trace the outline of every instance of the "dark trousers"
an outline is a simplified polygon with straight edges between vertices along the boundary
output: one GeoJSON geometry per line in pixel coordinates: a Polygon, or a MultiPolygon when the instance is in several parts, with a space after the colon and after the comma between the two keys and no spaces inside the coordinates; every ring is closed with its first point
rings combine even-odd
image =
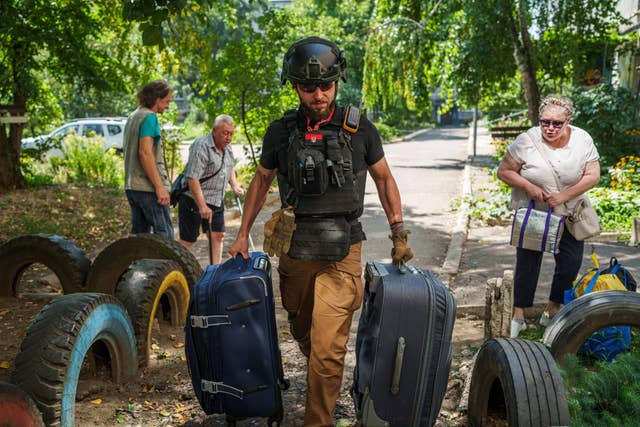
{"type": "MultiPolygon", "coordinates": [[[[555,256],[555,268],[549,296],[549,300],[560,304],[564,304],[564,290],[570,289],[581,267],[584,249],[584,242],[577,240],[565,229],[560,242],[559,251],[555,256]]],[[[526,249],[517,248],[514,284],[514,306],[522,308],[533,306],[535,292],[541,267],[543,253],[526,249]]]]}

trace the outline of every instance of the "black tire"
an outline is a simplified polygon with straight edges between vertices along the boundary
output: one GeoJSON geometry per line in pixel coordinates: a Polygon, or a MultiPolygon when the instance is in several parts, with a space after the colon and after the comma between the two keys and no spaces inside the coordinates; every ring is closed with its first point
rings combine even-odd
{"type": "Polygon", "coordinates": [[[115,295],[124,305],[130,315],[133,325],[137,343],[139,366],[147,366],[149,360],[153,322],[156,317],[162,316],[169,319],[172,326],[179,326],[184,324],[186,318],[190,295],[188,283],[180,267],[175,261],[167,260],[150,260],[146,259],[133,262],[117,284],[115,295]]]}
{"type": "Polygon", "coordinates": [[[28,329],[16,359],[12,382],[20,387],[31,396],[42,413],[44,422],[49,426],[73,426],[75,413],[75,397],[81,370],[87,353],[95,362],[108,360],[113,380],[119,383],[134,377],[137,370],[137,359],[135,339],[131,322],[123,306],[115,297],[102,294],[79,293],[56,298],[42,309],[28,329]]]}
{"type": "Polygon", "coordinates": [[[202,274],[202,268],[193,254],[178,242],[156,234],[138,234],[122,238],[112,243],[100,252],[94,260],[87,279],[87,290],[109,294],[114,294],[116,285],[121,277],[132,262],[141,259],[167,259],[176,261],[180,266],[189,284],[189,288],[193,287],[202,274]]]}
{"type": "Polygon", "coordinates": [[[0,381],[0,426],[5,427],[44,427],[42,416],[34,402],[26,393],[16,386],[5,382],[0,381]]]}
{"type": "Polygon", "coordinates": [[[527,340],[498,338],[486,340],[478,353],[473,369],[470,387],[468,410],[470,426],[486,426],[491,409],[496,409],[503,405],[509,426],[537,426],[570,425],[569,411],[562,378],[550,353],[542,344],[527,340]]]}
{"type": "Polygon", "coordinates": [[[91,262],[80,248],[74,243],[61,236],[55,235],[38,234],[15,237],[0,247],[0,296],[4,297],[16,295],[21,276],[25,269],[32,264],[37,263],[43,264],[54,272],[58,278],[65,294],[83,291],[86,279],[91,266],[91,262]]]}
{"type": "Polygon", "coordinates": [[[640,329],[640,294],[634,292],[610,290],[583,295],[565,306],[555,315],[547,327],[543,336],[544,343],[549,346],[552,354],[558,363],[563,364],[565,354],[576,354],[582,343],[596,331],[609,326],[626,325],[640,329]]]}

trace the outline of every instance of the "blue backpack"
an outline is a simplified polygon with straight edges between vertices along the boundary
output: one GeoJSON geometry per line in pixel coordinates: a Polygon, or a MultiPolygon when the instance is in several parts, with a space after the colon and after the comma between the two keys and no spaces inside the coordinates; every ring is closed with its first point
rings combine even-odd
{"type": "MultiPolygon", "coordinates": [[[[589,356],[593,356],[610,363],[619,353],[629,351],[631,342],[631,328],[628,326],[611,326],[600,329],[583,342],[578,352],[589,356]]],[[[618,273],[622,265],[616,261],[614,265],[612,261],[611,267],[604,270],[598,271],[597,266],[589,271],[579,279],[575,283],[572,289],[565,291],[564,298],[565,305],[577,298],[575,293],[580,284],[586,276],[593,274],[593,276],[584,290],[582,295],[586,295],[592,292],[600,277],[606,275],[612,275],[620,282],[618,273]]]]}

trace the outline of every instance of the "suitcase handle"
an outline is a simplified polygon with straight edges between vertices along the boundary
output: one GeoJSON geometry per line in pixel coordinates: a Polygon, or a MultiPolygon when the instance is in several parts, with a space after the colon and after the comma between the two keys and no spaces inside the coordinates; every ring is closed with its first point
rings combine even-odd
{"type": "Polygon", "coordinates": [[[404,337],[399,337],[397,345],[394,369],[390,391],[392,395],[397,395],[400,390],[400,380],[403,362],[405,347],[405,341],[404,337]]]}

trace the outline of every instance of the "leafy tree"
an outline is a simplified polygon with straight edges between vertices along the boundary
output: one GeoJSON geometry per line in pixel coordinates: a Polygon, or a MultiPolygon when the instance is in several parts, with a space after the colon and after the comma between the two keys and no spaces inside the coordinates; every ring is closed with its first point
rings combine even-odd
{"type": "MultiPolygon", "coordinates": [[[[127,60],[133,47],[129,35],[130,28],[122,22],[120,10],[117,3],[105,1],[88,2],[73,0],[62,2],[4,0],[0,5],[0,103],[12,105],[25,110],[38,112],[35,106],[54,99],[53,92],[61,86],[94,90],[98,93],[109,91],[125,92],[128,88],[127,79],[134,71],[127,60]]],[[[20,144],[24,126],[20,124],[0,125],[0,192],[21,187],[25,183],[20,170],[20,144]]]]}
{"type": "Polygon", "coordinates": [[[450,97],[457,95],[463,102],[475,104],[484,98],[495,97],[496,91],[510,86],[509,81],[518,76],[531,121],[537,121],[541,76],[545,86],[554,86],[557,80],[569,80],[572,84],[580,83],[585,70],[593,60],[593,56],[584,53],[603,51],[605,45],[614,46],[621,40],[614,33],[620,19],[615,0],[556,0],[544,2],[529,0],[473,0],[441,3],[436,1],[419,3],[411,0],[396,1],[382,0],[377,3],[373,28],[383,25],[389,30],[372,32],[369,42],[365,92],[373,97],[372,101],[385,106],[404,101],[410,109],[426,88],[442,87],[450,97]],[[437,10],[432,15],[433,22],[426,18],[429,8],[437,10]]]}
{"type": "Polygon", "coordinates": [[[611,167],[622,157],[628,155],[640,155],[640,139],[632,131],[638,124],[635,115],[640,102],[640,98],[627,89],[620,87],[616,88],[608,84],[602,84],[592,90],[574,89],[570,95],[577,110],[572,123],[588,131],[593,138],[601,158],[600,163],[605,172],[611,167]]]}
{"type": "MultiPolygon", "coordinates": [[[[370,25],[371,29],[367,39],[363,90],[365,98],[365,105],[371,108],[378,105],[384,110],[390,110],[399,107],[413,112],[424,111],[424,105],[430,105],[429,92],[430,79],[428,74],[433,58],[436,41],[445,34],[439,26],[443,21],[442,0],[421,2],[411,0],[399,1],[382,0],[377,2],[370,25]]],[[[431,84],[432,91],[437,88],[431,84]]]]}

